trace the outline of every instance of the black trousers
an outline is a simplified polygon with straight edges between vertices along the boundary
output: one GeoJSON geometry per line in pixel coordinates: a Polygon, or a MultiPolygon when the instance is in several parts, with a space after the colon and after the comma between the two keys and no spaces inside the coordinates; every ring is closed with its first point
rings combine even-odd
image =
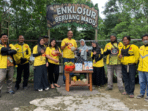
{"type": "Polygon", "coordinates": [[[93,85],[98,85],[96,86],[104,85],[106,80],[105,79],[105,74],[104,67],[93,67],[94,74],[93,72],[92,77],[93,85]]]}
{"type": "Polygon", "coordinates": [[[135,84],[135,82],[136,68],[134,64],[133,65],[129,65],[129,73],[127,73],[127,66],[126,65],[122,65],[122,73],[125,86],[125,91],[129,94],[134,94],[135,84]]]}
{"type": "Polygon", "coordinates": [[[24,71],[23,80],[23,87],[27,87],[28,83],[29,73],[29,63],[27,63],[23,65],[18,65],[17,70],[17,76],[16,83],[15,87],[18,88],[19,88],[19,84],[21,83],[22,72],[24,71]]]}
{"type": "Polygon", "coordinates": [[[48,71],[48,78],[50,82],[50,84],[55,83],[57,83],[59,76],[59,65],[54,64],[50,63],[49,62],[48,71]]]}

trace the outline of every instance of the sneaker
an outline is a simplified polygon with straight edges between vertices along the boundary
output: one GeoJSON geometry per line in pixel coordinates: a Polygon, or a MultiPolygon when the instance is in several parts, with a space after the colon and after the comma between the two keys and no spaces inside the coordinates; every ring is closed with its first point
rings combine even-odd
{"type": "Polygon", "coordinates": [[[49,90],[49,87],[48,87],[44,89],[47,90],[45,91],[49,90]]]}
{"type": "Polygon", "coordinates": [[[148,95],[144,100],[148,102],[148,95]]]}
{"type": "Polygon", "coordinates": [[[14,94],[16,93],[12,90],[8,91],[9,94],[14,94]]]}
{"type": "Polygon", "coordinates": [[[39,92],[43,91],[43,89],[38,89],[39,92]]]}
{"type": "Polygon", "coordinates": [[[141,94],[140,93],[137,97],[137,99],[143,98],[145,96],[141,94]]]}
{"type": "Polygon", "coordinates": [[[107,87],[106,90],[112,90],[112,88],[107,87]]]}

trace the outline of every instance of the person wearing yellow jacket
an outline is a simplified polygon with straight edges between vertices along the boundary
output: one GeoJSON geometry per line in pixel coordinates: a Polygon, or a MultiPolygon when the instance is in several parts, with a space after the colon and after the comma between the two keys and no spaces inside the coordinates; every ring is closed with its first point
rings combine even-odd
{"type": "Polygon", "coordinates": [[[96,85],[98,87],[103,86],[105,83],[105,73],[104,69],[103,54],[103,49],[99,46],[97,42],[93,41],[92,44],[93,49],[92,50],[91,55],[93,62],[93,72],[92,77],[93,85],[96,85]]]}
{"type": "Polygon", "coordinates": [[[17,55],[16,53],[17,57],[17,62],[16,62],[18,66],[17,69],[17,77],[16,82],[15,89],[18,90],[20,86],[19,85],[21,82],[22,73],[24,70],[23,81],[24,79],[23,84],[23,89],[24,89],[26,90],[28,85],[29,73],[30,73],[29,70],[29,61],[31,54],[31,50],[28,44],[24,43],[24,37],[23,35],[19,35],[18,39],[19,43],[15,44],[15,48],[17,49],[17,55]]]}
{"type": "Polygon", "coordinates": [[[123,47],[119,52],[120,55],[119,56],[120,59],[122,64],[122,73],[125,86],[125,92],[121,93],[124,95],[128,94],[130,98],[133,98],[134,96],[135,83],[136,67],[135,67],[138,61],[139,57],[138,47],[136,45],[132,44],[130,44],[130,40],[131,40],[130,36],[124,36],[123,38],[123,42],[124,46],[123,47]]]}
{"type": "Polygon", "coordinates": [[[122,68],[121,63],[118,57],[119,51],[122,47],[124,45],[120,42],[117,42],[117,37],[115,35],[111,35],[110,38],[111,42],[107,43],[104,50],[104,55],[107,55],[106,61],[107,67],[107,73],[108,81],[108,85],[106,89],[107,90],[112,90],[113,86],[113,80],[114,72],[116,73],[117,77],[117,81],[118,87],[120,92],[123,93],[124,91],[123,83],[122,79],[122,75],[121,68],[122,68]]]}
{"type": "Polygon", "coordinates": [[[1,36],[0,51],[0,98],[1,96],[1,90],[4,82],[7,76],[7,87],[8,93],[12,94],[16,93],[12,90],[12,83],[14,71],[14,64],[15,66],[14,56],[17,52],[15,47],[11,44],[8,43],[8,38],[7,34],[2,34],[1,36]]]}
{"type": "Polygon", "coordinates": [[[142,36],[142,40],[144,45],[140,47],[139,52],[140,55],[139,60],[138,68],[139,74],[139,78],[140,90],[140,94],[136,97],[139,98],[143,98],[145,94],[145,90],[147,91],[147,95],[146,96],[145,101],[148,101],[148,34],[142,36]]]}
{"type": "Polygon", "coordinates": [[[44,46],[44,42],[43,37],[41,37],[38,39],[38,43],[35,47],[34,45],[33,52],[33,57],[35,57],[34,62],[34,68],[35,66],[34,71],[34,89],[39,91],[48,90],[49,90],[49,85],[47,77],[47,69],[46,64],[47,66],[46,61],[46,55],[45,50],[46,52],[46,47],[44,46]]]}

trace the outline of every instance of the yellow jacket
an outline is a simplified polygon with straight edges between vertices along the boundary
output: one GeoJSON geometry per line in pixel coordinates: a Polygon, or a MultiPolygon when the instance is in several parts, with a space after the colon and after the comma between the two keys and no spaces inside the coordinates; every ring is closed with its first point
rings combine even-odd
{"type": "MultiPolygon", "coordinates": [[[[1,48],[4,47],[4,46],[0,44],[0,69],[7,68],[7,55],[4,55],[4,57],[1,53],[1,48]]],[[[16,50],[16,48],[11,44],[9,44],[10,49],[16,50]]],[[[13,55],[15,61],[15,55],[17,54],[13,55]]]]}
{"type": "MultiPolygon", "coordinates": [[[[93,67],[103,67],[104,66],[103,57],[102,59],[96,62],[95,63],[95,58],[93,61],[93,67]]],[[[103,54],[103,49],[101,49],[101,54],[103,54]]],[[[93,52],[91,52],[91,58],[93,56],[93,52]]],[[[99,58],[101,56],[99,53],[99,58]]]]}
{"type": "MultiPolygon", "coordinates": [[[[128,53],[130,56],[124,56],[121,58],[121,62],[123,65],[128,65],[128,64],[137,64],[139,58],[139,52],[138,51],[139,50],[138,46],[135,45],[133,44],[127,46],[123,46],[123,48],[122,49],[126,49],[129,48],[128,53]],[[129,47],[130,47],[130,48],[129,47]]],[[[121,54],[121,50],[119,51],[119,56],[121,54]]]]}
{"type": "MultiPolygon", "coordinates": [[[[107,43],[104,49],[104,53],[105,52],[108,50],[106,49],[110,50],[111,50],[111,49],[113,46],[110,41],[109,43],[107,43]]],[[[120,41],[118,44],[118,49],[121,50],[121,49],[123,46],[123,45],[120,41]]],[[[109,64],[110,53],[109,55],[108,53],[106,60],[106,64],[109,64]]],[[[119,54],[118,53],[118,55],[119,55],[119,54]]]]}
{"type": "Polygon", "coordinates": [[[139,52],[140,55],[139,60],[138,71],[148,72],[148,47],[145,47],[144,45],[140,47],[139,52]]]}
{"type": "Polygon", "coordinates": [[[24,64],[28,63],[31,55],[31,50],[29,46],[29,45],[24,43],[23,45],[16,44],[14,45],[17,50],[16,58],[17,60],[16,59],[16,64],[20,64],[21,60],[19,59],[23,58],[26,58],[28,60],[24,63],[22,64],[24,64]],[[28,55],[26,52],[28,49],[28,55]]]}
{"type": "MultiPolygon", "coordinates": [[[[40,55],[36,57],[35,56],[34,62],[34,66],[39,66],[47,64],[46,63],[46,54],[45,53],[41,55],[40,55]]],[[[34,46],[33,50],[33,54],[38,54],[38,50],[36,49],[38,49],[38,45],[37,45],[35,46],[34,46]]]]}

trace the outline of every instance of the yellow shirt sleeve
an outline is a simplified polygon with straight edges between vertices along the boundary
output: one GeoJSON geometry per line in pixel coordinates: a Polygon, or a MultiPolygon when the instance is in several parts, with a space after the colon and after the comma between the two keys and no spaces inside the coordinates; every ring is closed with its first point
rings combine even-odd
{"type": "Polygon", "coordinates": [[[59,51],[61,54],[61,49],[59,47],[59,51]]]}
{"type": "Polygon", "coordinates": [[[106,52],[108,48],[107,49],[107,45],[106,43],[104,50],[104,52],[106,52]]]}
{"type": "Polygon", "coordinates": [[[75,40],[74,39],[75,43],[74,41],[74,47],[77,48],[77,44],[75,40]]]}
{"type": "Polygon", "coordinates": [[[50,48],[48,46],[46,50],[46,55],[50,55],[50,48]]]}
{"type": "Polygon", "coordinates": [[[28,61],[31,55],[31,50],[29,46],[30,45],[26,45],[28,46],[27,50],[28,48],[28,55],[26,55],[26,58],[28,61]]]}
{"type": "Polygon", "coordinates": [[[16,49],[12,44],[8,45],[12,48],[10,49],[16,50],[16,49]]]}
{"type": "Polygon", "coordinates": [[[91,58],[93,56],[93,52],[91,52],[91,58]]]}
{"type": "Polygon", "coordinates": [[[37,54],[37,47],[36,45],[33,49],[33,54],[37,54]]]}
{"type": "Polygon", "coordinates": [[[134,51],[135,59],[136,63],[138,63],[139,57],[139,51],[137,50],[139,50],[138,46],[134,45],[134,51]]]}
{"type": "Polygon", "coordinates": [[[62,46],[66,45],[65,44],[65,41],[63,39],[61,45],[62,46]]]}
{"type": "Polygon", "coordinates": [[[101,49],[101,54],[104,54],[104,52],[102,48],[101,49]]]}

